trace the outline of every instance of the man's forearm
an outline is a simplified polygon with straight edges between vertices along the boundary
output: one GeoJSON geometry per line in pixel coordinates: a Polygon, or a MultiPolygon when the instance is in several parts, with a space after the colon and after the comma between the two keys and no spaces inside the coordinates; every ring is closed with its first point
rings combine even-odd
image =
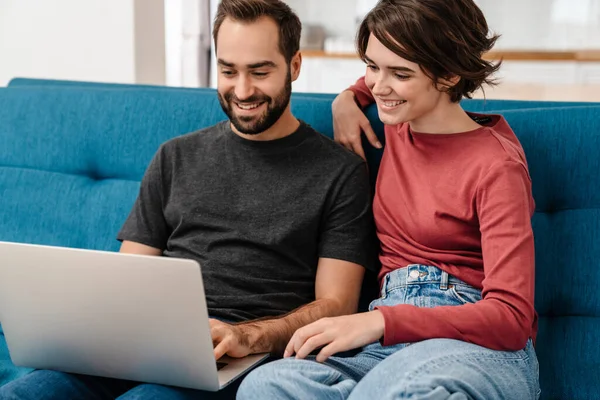
{"type": "Polygon", "coordinates": [[[297,329],[324,317],[331,317],[356,312],[356,307],[350,307],[339,304],[339,302],[329,299],[319,299],[278,318],[264,319],[241,323],[239,327],[243,329],[244,334],[253,353],[258,353],[269,352],[278,355],[282,354],[289,340],[297,329]]]}

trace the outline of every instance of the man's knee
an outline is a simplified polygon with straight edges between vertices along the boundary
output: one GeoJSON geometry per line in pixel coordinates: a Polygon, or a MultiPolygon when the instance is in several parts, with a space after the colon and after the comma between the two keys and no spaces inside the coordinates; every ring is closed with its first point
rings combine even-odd
{"type": "Polygon", "coordinates": [[[0,388],[0,399],[5,400],[21,400],[34,399],[38,400],[47,399],[53,399],[53,392],[52,388],[63,385],[69,385],[69,375],[62,372],[46,370],[36,370],[31,373],[6,384],[0,388]]]}

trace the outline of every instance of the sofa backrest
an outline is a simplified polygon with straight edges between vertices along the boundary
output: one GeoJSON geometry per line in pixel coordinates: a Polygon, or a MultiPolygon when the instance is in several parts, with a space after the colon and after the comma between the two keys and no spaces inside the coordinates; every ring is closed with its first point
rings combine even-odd
{"type": "MultiPolygon", "coordinates": [[[[59,86],[98,88],[129,89],[138,89],[142,88],[147,89],[164,90],[177,92],[186,91],[203,91],[214,92],[213,89],[203,88],[186,88],[149,85],[126,84],[78,81],[66,80],[44,79],[15,77],[8,84],[9,87],[23,87],[27,86],[36,87],[59,86]]],[[[552,108],[568,106],[588,106],[594,104],[589,102],[542,101],[532,100],[515,100],[493,99],[486,100],[474,99],[463,99],[461,103],[464,108],[470,111],[477,112],[482,112],[490,110],[504,110],[519,109],[542,108],[552,108]]],[[[293,93],[297,97],[323,98],[332,100],[337,94],[327,93],[293,93]]]]}
{"type": "MultiPolygon", "coordinates": [[[[191,91],[172,93],[148,89],[129,90],[91,89],[72,87],[52,88],[20,87],[16,88],[0,88],[0,210],[0,240],[9,240],[86,248],[115,250],[119,244],[113,238],[129,211],[137,193],[139,183],[147,165],[160,144],[176,136],[212,125],[226,118],[213,92],[191,91]]],[[[332,132],[330,105],[326,100],[315,100],[301,104],[293,109],[299,117],[311,121],[316,129],[323,132],[332,132]],[[318,118],[324,111],[330,113],[322,118],[318,118]]]]}
{"type": "MultiPolygon", "coordinates": [[[[135,88],[68,86],[17,85],[0,89],[0,240],[115,251],[118,247],[115,236],[134,202],[145,168],[160,144],[173,137],[211,125],[225,118],[213,90],[166,90],[151,87],[135,88]]],[[[539,108],[519,109],[514,102],[498,102],[501,112],[508,120],[523,144],[528,158],[537,208],[533,221],[536,244],[537,270],[536,306],[541,317],[537,348],[544,399],[588,399],[600,397],[600,382],[597,378],[600,367],[600,269],[597,264],[600,257],[600,187],[597,182],[600,168],[600,106],[591,104],[586,107],[550,104],[551,108],[540,108],[544,103],[534,103],[539,108]]],[[[332,137],[331,108],[332,95],[293,94],[292,111],[322,133],[332,137]]],[[[381,152],[366,145],[372,175],[376,173],[381,152]]],[[[377,133],[383,138],[383,127],[371,107],[367,113],[377,133]]],[[[488,107],[490,103],[474,100],[464,103],[465,108],[477,111],[488,107]]],[[[532,103],[524,102],[521,107],[531,107],[532,103]]]]}

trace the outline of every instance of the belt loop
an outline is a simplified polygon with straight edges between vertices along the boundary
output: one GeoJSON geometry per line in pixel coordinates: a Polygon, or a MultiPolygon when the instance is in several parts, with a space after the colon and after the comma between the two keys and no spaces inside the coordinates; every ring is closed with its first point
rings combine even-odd
{"type": "Polygon", "coordinates": [[[446,271],[442,271],[441,278],[440,289],[443,290],[447,290],[448,288],[448,284],[449,276],[447,272],[446,271]]]}
{"type": "Polygon", "coordinates": [[[381,293],[380,294],[382,298],[385,298],[387,295],[388,288],[390,279],[390,274],[392,272],[390,272],[388,273],[387,273],[382,281],[381,289],[381,293]]]}

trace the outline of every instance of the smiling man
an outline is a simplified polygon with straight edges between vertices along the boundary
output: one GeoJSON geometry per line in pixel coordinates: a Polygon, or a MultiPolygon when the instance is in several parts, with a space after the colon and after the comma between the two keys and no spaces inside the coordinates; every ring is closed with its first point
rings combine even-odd
{"type": "MultiPolygon", "coordinates": [[[[201,263],[216,358],[226,354],[233,357],[265,352],[280,355],[296,329],[321,318],[356,312],[364,268],[373,268],[374,236],[366,165],[361,159],[295,118],[290,109],[291,83],[299,76],[301,64],[299,49],[301,26],[298,17],[280,0],[223,0],[219,6],[213,33],[218,61],[218,98],[229,120],[208,128],[176,138],[162,145],[149,166],[141,184],[138,198],[118,237],[122,242],[121,252],[194,259],[201,263]]],[[[155,399],[222,398],[234,393],[209,393],[162,386],[75,375],[53,371],[36,371],[0,389],[1,399],[155,399]]]]}

